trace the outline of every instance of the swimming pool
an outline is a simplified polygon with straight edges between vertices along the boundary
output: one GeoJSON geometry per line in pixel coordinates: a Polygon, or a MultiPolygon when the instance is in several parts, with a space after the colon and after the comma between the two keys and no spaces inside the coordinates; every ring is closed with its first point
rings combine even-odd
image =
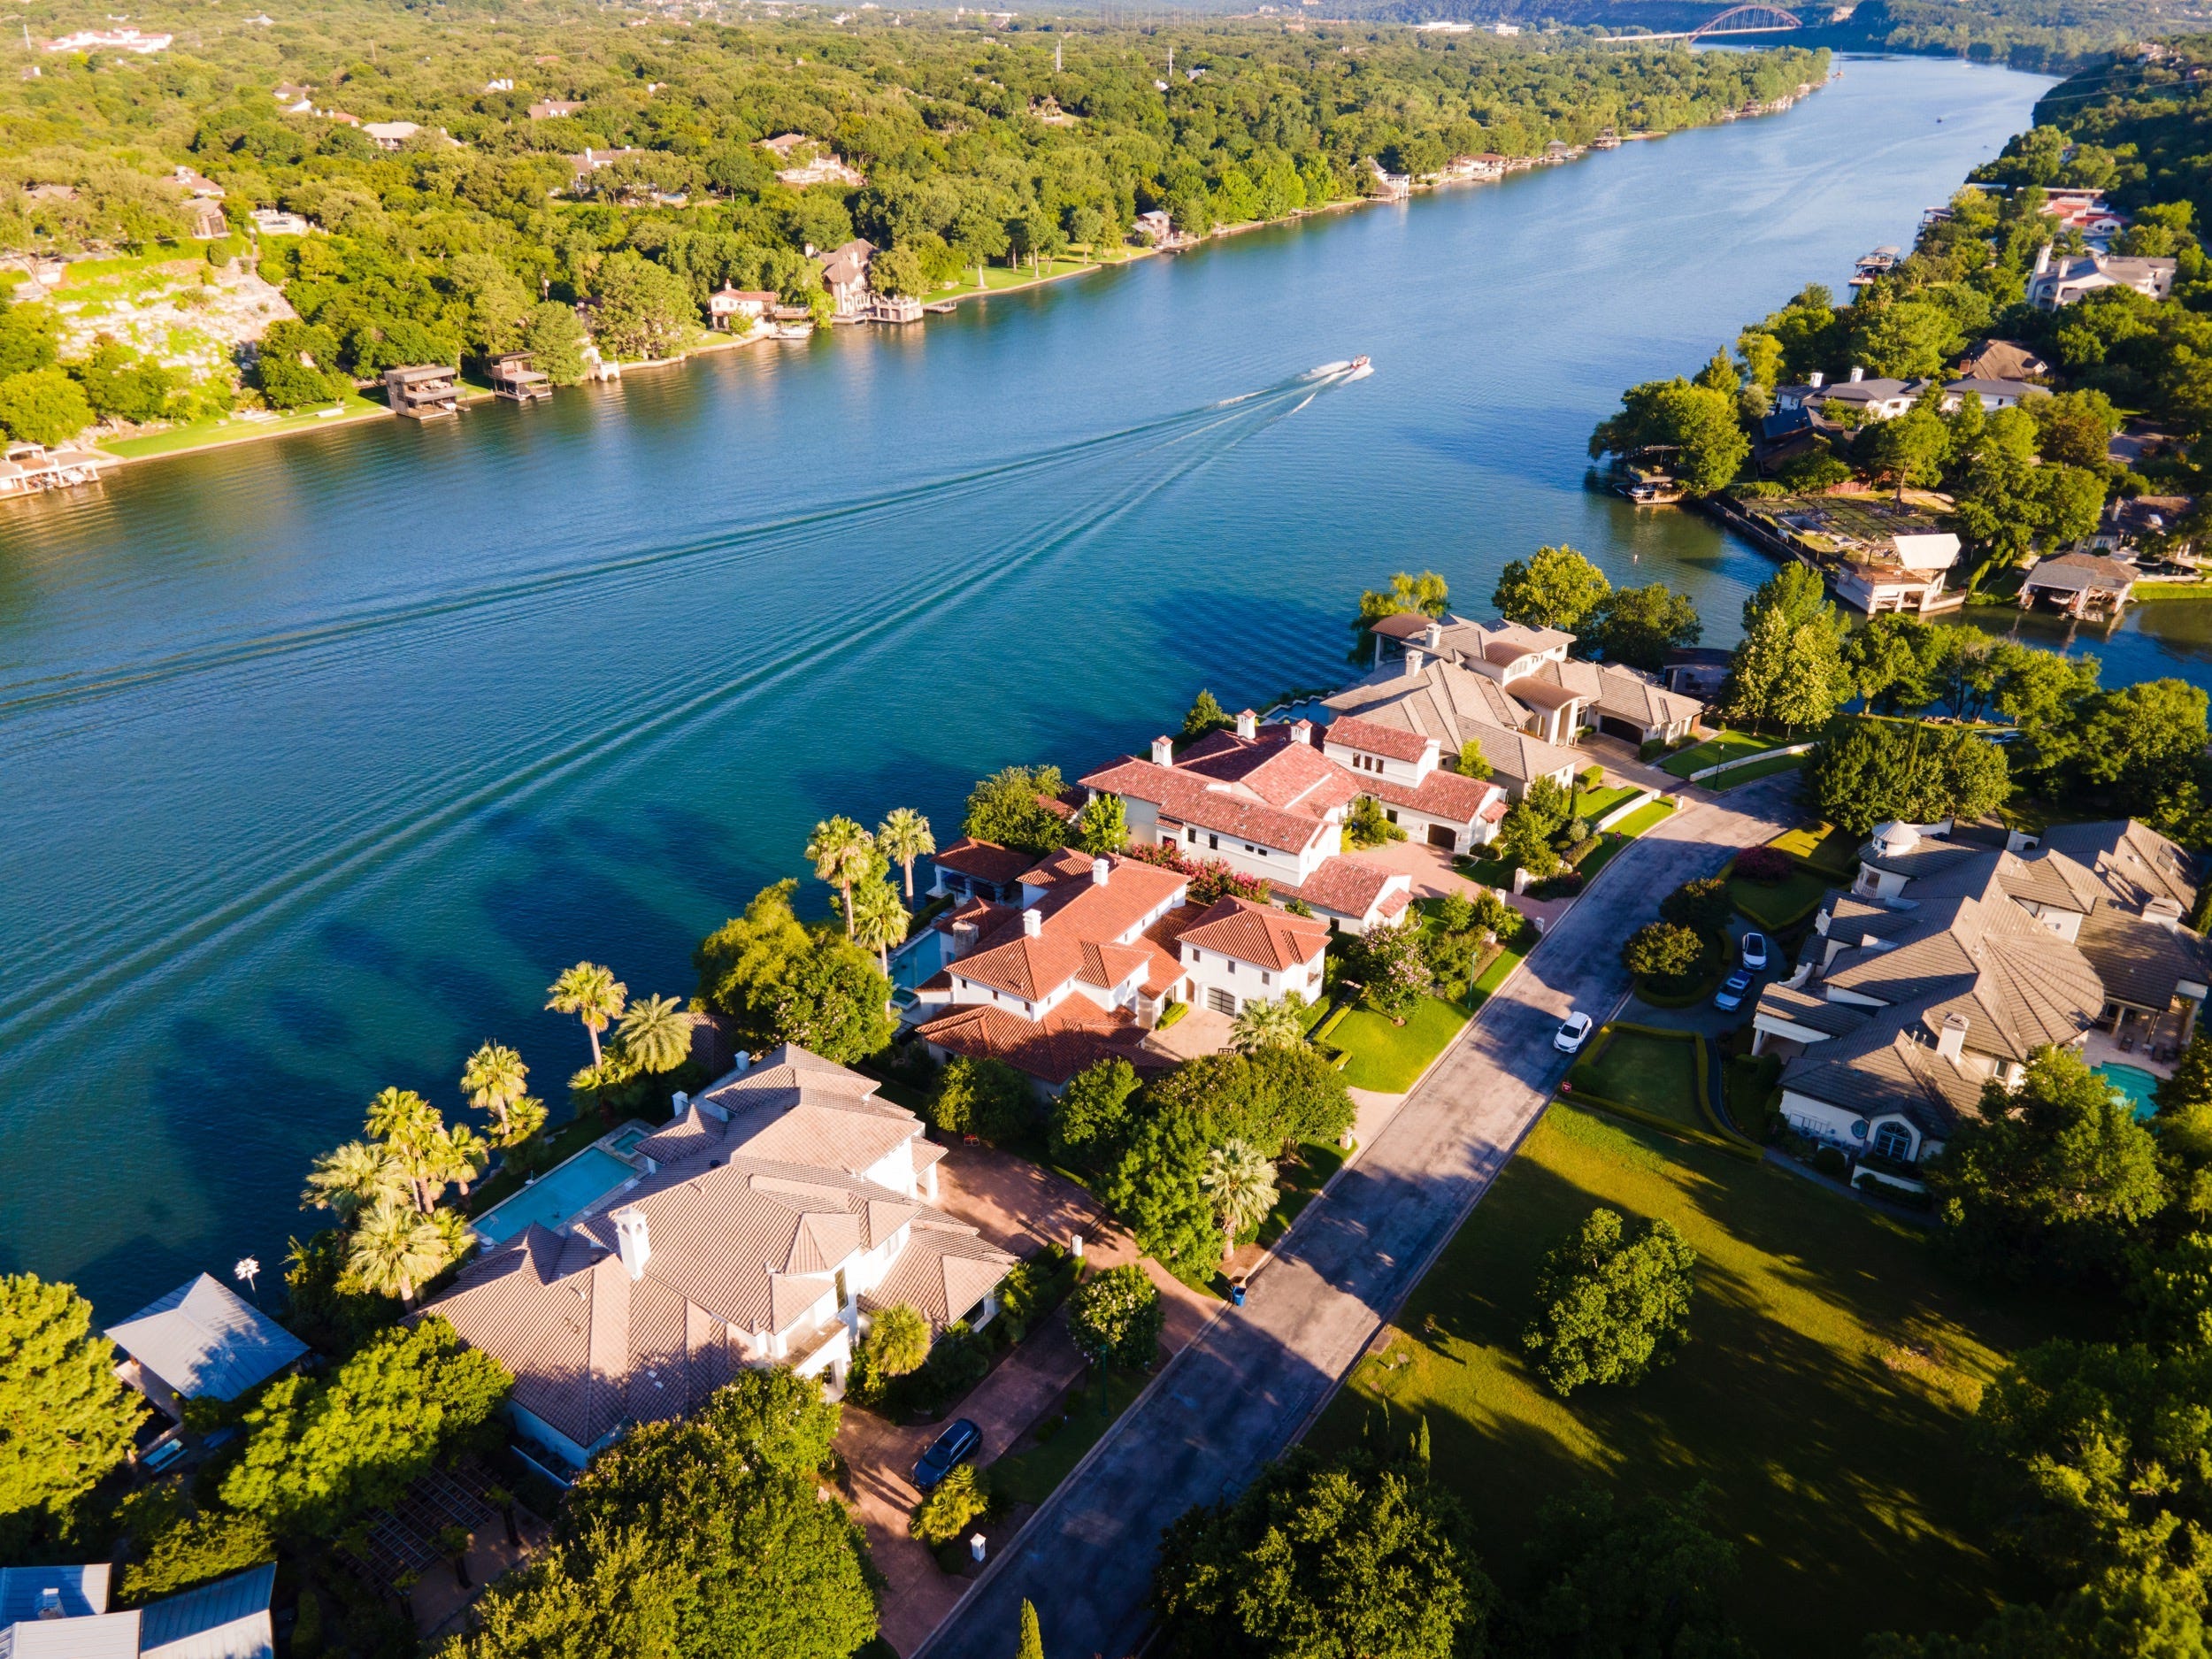
{"type": "Polygon", "coordinates": [[[2131,1102],[2133,1115],[2138,1121],[2148,1119],[2154,1115],[2156,1109],[2152,1094],[2160,1079],[2142,1068],[2118,1063],[2106,1063],[2093,1068],[2093,1074],[2105,1079],[2116,1094],[2124,1096],[2131,1102]]]}
{"type": "Polygon", "coordinates": [[[637,1174],[637,1171],[626,1162],[595,1145],[569,1159],[472,1221],[472,1227],[488,1244],[496,1245],[534,1223],[557,1230],[577,1214],[637,1174]]]}
{"type": "Polygon", "coordinates": [[[935,928],[928,928],[891,959],[891,975],[895,987],[914,990],[946,966],[946,936],[935,928]]]}

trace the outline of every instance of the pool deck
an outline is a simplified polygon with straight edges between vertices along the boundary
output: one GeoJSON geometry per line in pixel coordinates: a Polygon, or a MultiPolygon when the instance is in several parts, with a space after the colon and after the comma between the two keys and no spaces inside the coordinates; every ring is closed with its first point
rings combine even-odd
{"type": "MultiPolygon", "coordinates": [[[[511,1207],[518,1211],[530,1207],[528,1201],[538,1195],[538,1190],[581,1161],[598,1156],[610,1157],[629,1168],[633,1179],[644,1173],[633,1156],[635,1146],[653,1132],[652,1126],[634,1118],[626,1121],[535,1178],[480,1217],[473,1217],[471,1224],[489,1244],[499,1244],[523,1227],[509,1228],[496,1237],[484,1231],[484,1225],[511,1207]],[[627,1141],[627,1148],[617,1144],[627,1141]]],[[[561,1213],[552,1224],[557,1231],[590,1214],[630,1184],[630,1179],[617,1180],[600,1192],[580,1202],[575,1208],[561,1213]]]]}
{"type": "Polygon", "coordinates": [[[2139,1041],[2132,1050],[2124,1050],[2111,1034],[2099,1030],[2093,1030],[2087,1033],[2082,1056],[2092,1069],[2103,1064],[2128,1065],[2138,1068],[2162,1079],[2172,1076],[2174,1068],[2171,1063],[2154,1060],[2150,1057],[2147,1044],[2139,1041]]]}

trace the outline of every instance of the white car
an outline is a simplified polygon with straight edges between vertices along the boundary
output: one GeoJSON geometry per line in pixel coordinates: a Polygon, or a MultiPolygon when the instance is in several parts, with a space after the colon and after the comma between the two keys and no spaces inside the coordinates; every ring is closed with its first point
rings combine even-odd
{"type": "Polygon", "coordinates": [[[1594,1025],[1593,1018],[1586,1013],[1576,1011],[1570,1014],[1555,1035],[1554,1046],[1556,1050],[1570,1054],[1577,1054],[1586,1040],[1594,1025]]]}
{"type": "Polygon", "coordinates": [[[1770,964],[1770,947],[1763,934],[1756,931],[1747,931],[1743,934],[1740,943],[1740,958],[1742,966],[1755,972],[1763,972],[1770,964]]]}

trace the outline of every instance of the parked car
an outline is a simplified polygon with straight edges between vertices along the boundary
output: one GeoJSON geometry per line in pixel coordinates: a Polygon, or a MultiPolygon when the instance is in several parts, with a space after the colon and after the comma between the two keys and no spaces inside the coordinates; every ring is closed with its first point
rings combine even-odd
{"type": "Polygon", "coordinates": [[[1572,1011],[1556,1032],[1554,1041],[1555,1048],[1562,1053],[1577,1054],[1588,1037],[1594,1024],[1592,1017],[1583,1012],[1572,1011]]]}
{"type": "Polygon", "coordinates": [[[914,1484],[921,1492],[928,1493],[956,1466],[974,1456],[981,1444],[979,1426],[964,1417],[955,1421],[928,1447],[916,1464],[913,1472],[914,1484]]]}
{"type": "Polygon", "coordinates": [[[1762,933],[1755,930],[1746,932],[1740,941],[1740,958],[1743,967],[1754,972],[1763,972],[1770,966],[1770,950],[1769,942],[1762,933]]]}
{"type": "Polygon", "coordinates": [[[1715,995],[1713,1005],[1725,1011],[1739,1009],[1753,984],[1753,975],[1740,968],[1732,972],[1715,995]]]}

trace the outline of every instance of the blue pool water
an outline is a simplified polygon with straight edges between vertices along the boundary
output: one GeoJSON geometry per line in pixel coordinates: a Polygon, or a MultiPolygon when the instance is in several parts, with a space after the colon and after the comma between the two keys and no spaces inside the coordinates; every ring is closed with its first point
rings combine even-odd
{"type": "Polygon", "coordinates": [[[474,1230],[490,1244],[496,1244],[525,1229],[532,1221],[556,1229],[637,1173],[630,1164],[596,1145],[571,1158],[472,1222],[474,1230]]]}
{"type": "Polygon", "coordinates": [[[2108,1063],[2093,1067],[2093,1074],[2105,1079],[2112,1087],[2116,1094],[2125,1096],[2131,1104],[2134,1117],[2139,1121],[2150,1118],[2156,1110],[2152,1093],[2159,1080],[2155,1075],[2141,1068],[2117,1063],[2108,1063]]]}
{"type": "Polygon", "coordinates": [[[910,947],[891,960],[894,987],[910,990],[918,987],[938,972],[945,964],[944,949],[947,942],[944,935],[933,927],[913,941],[910,947]]]}
{"type": "Polygon", "coordinates": [[[607,1149],[620,1156],[626,1157],[655,1132],[649,1127],[641,1123],[626,1128],[604,1143],[607,1149]]]}

